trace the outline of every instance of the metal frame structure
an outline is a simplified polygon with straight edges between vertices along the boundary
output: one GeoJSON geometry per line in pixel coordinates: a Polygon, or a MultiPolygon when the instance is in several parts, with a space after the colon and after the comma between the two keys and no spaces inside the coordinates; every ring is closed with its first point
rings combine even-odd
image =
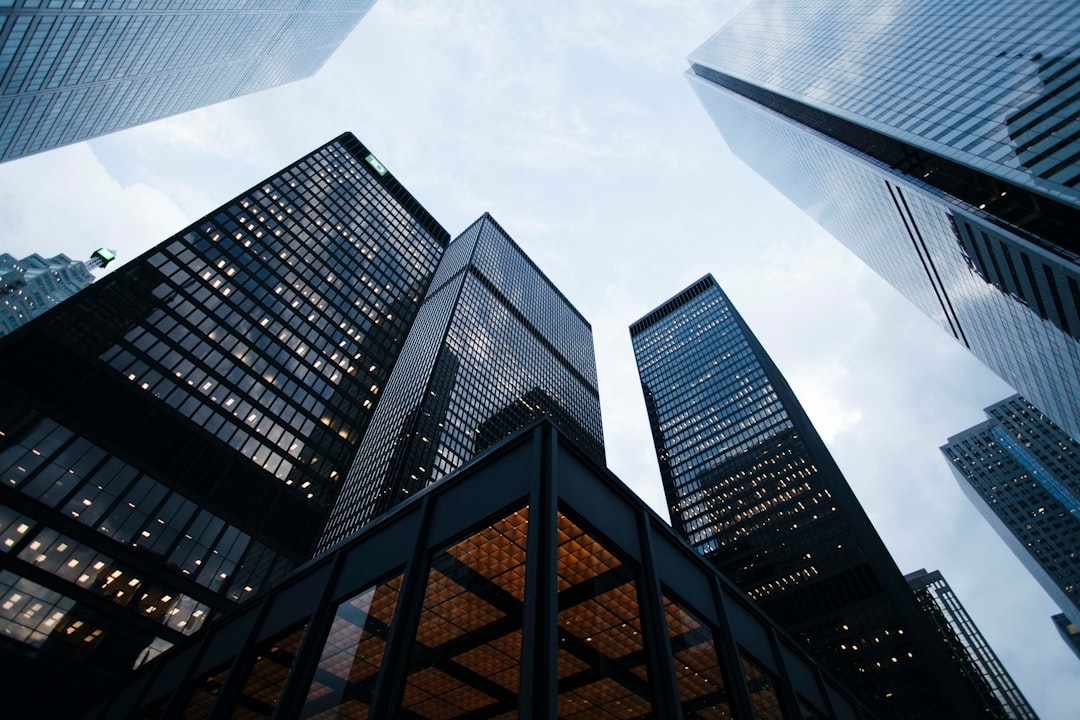
{"type": "Polygon", "coordinates": [[[140,669],[108,701],[83,713],[82,718],[274,717],[329,718],[594,718],[867,718],[870,714],[753,605],[740,590],[724,579],[611,473],[593,462],[546,420],[540,420],[485,452],[457,472],[389,512],[230,616],[140,669]]]}

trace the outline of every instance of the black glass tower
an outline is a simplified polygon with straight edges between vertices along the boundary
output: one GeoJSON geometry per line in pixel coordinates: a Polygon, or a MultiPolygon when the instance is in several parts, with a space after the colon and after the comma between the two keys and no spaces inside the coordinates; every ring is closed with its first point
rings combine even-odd
{"type": "Polygon", "coordinates": [[[322,551],[349,535],[365,523],[454,470],[487,447],[540,416],[550,417],[602,465],[604,448],[591,326],[488,213],[451,242],[432,282],[380,404],[360,448],[320,545],[322,551]]]}
{"type": "Polygon", "coordinates": [[[982,693],[987,704],[1000,707],[995,716],[1012,720],[1037,720],[1037,716],[951,587],[940,572],[921,570],[904,575],[920,606],[945,640],[956,662],[969,667],[969,676],[976,679],[975,688],[982,693]]]}
{"type": "Polygon", "coordinates": [[[924,620],[908,586],[851,489],[780,372],[710,274],[631,325],[631,335],[673,527],[845,683],[876,712],[885,718],[982,717],[984,709],[970,682],[949,657],[932,627],[924,620]]]}
{"type": "Polygon", "coordinates": [[[275,174],[39,318],[0,339],[0,639],[5,697],[56,698],[40,686],[61,684],[72,691],[71,700],[198,629],[211,616],[235,607],[310,556],[447,242],[450,237],[355,137],[345,134],[275,174]]]}
{"type": "Polygon", "coordinates": [[[1015,395],[985,409],[988,420],[954,436],[940,449],[948,460],[962,490],[1026,568],[1074,625],[1080,626],[1080,444],[1058,427],[1038,408],[1021,396],[1015,395]]]}
{"type": "Polygon", "coordinates": [[[1080,283],[1080,127],[1075,110],[1080,97],[1080,6],[1057,3],[1033,4],[1016,0],[929,2],[899,0],[874,10],[834,0],[757,0],[690,56],[689,82],[733,152],[802,209],[994,371],[1076,437],[1080,432],[1080,283]]]}
{"type": "Polygon", "coordinates": [[[221,0],[5,0],[0,11],[0,160],[9,160],[97,136],[314,75],[374,4],[374,0],[260,0],[256,3],[221,0]]]}

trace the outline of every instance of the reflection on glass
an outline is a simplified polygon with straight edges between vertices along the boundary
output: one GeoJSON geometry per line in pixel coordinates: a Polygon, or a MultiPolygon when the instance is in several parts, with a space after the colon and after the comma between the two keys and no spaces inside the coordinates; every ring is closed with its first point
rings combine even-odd
{"type": "Polygon", "coordinates": [[[520,666],[522,614],[526,549],[527,509],[521,509],[436,555],[431,563],[422,612],[410,660],[400,715],[437,720],[462,717],[516,718],[520,666]]]}
{"type": "Polygon", "coordinates": [[[686,720],[730,720],[732,716],[725,688],[725,684],[713,643],[711,631],[693,614],[665,597],[664,603],[679,697],[686,720]]]}
{"type": "Polygon", "coordinates": [[[624,564],[561,512],[558,517],[558,625],[559,629],[558,682],[559,693],[558,712],[560,718],[635,718],[650,713],[653,694],[645,665],[640,617],[633,574],[624,564]]]}
{"type": "Polygon", "coordinates": [[[755,715],[758,720],[782,720],[782,714],[779,705],[779,700],[775,688],[775,680],[763,666],[740,649],[740,656],[755,715]]]}
{"type": "Polygon", "coordinates": [[[379,672],[386,640],[393,617],[402,579],[400,574],[385,583],[371,587],[339,605],[302,712],[301,718],[364,720],[368,715],[370,700],[379,672]]]}
{"type": "Polygon", "coordinates": [[[277,703],[306,628],[306,623],[287,632],[274,641],[264,643],[256,649],[258,656],[240,697],[230,717],[244,720],[253,719],[270,718],[277,703]]]}
{"type": "Polygon", "coordinates": [[[201,681],[197,682],[187,703],[181,714],[182,720],[201,720],[207,717],[231,667],[227,665],[206,675],[201,681]]]}

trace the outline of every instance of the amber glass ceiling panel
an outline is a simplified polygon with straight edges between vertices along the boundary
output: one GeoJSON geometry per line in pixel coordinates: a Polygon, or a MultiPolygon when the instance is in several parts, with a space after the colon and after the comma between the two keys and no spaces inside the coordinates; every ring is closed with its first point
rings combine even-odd
{"type": "Polygon", "coordinates": [[[752,703],[757,720],[782,720],[783,716],[780,709],[775,680],[768,671],[756,661],[740,649],[741,660],[746,680],[751,696],[752,703]]]}
{"type": "Polygon", "coordinates": [[[274,641],[265,643],[257,649],[258,657],[230,718],[244,720],[269,719],[277,703],[306,628],[306,624],[288,632],[274,641]]]}
{"type": "Polygon", "coordinates": [[[521,631],[528,509],[521,509],[437,553],[432,560],[401,708],[401,716],[445,720],[464,717],[493,718],[516,717],[521,648],[521,631]]]}
{"type": "Polygon", "coordinates": [[[666,621],[673,655],[673,661],[680,701],[683,709],[683,715],[686,720],[729,720],[733,717],[727,698],[724,680],[713,643],[712,632],[693,613],[666,597],[664,601],[666,621]]]}
{"type": "Polygon", "coordinates": [[[402,579],[400,574],[388,581],[365,590],[339,605],[301,715],[303,719],[314,718],[321,720],[363,720],[367,718],[372,694],[379,672],[389,630],[394,614],[402,579]]]}
{"type": "Polygon", "coordinates": [[[225,667],[210,673],[197,683],[186,705],[181,714],[182,720],[200,720],[207,717],[231,667],[227,665],[225,667]]]}
{"type": "Polygon", "coordinates": [[[641,632],[641,622],[633,573],[615,556],[561,512],[558,517],[558,623],[560,643],[558,661],[559,692],[558,717],[585,720],[592,718],[637,718],[651,715],[653,693],[649,680],[641,632]]]}

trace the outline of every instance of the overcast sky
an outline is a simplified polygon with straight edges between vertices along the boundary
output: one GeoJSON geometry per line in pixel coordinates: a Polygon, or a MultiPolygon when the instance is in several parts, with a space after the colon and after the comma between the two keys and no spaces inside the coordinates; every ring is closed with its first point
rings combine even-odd
{"type": "Polygon", "coordinates": [[[593,324],[608,458],[611,469],[667,519],[627,325],[709,271],[713,273],[788,379],[903,571],[940,569],[1042,718],[1075,718],[1080,666],[1048,619],[1058,610],[961,493],[938,448],[950,436],[984,419],[981,409],[1013,392],[731,154],[682,77],[688,55],[745,3],[678,0],[548,0],[537,2],[381,0],[315,78],[109,136],[0,165],[0,253],[86,256],[99,245],[113,247],[126,261],[345,130],[353,131],[454,236],[488,210],[593,324]]]}

